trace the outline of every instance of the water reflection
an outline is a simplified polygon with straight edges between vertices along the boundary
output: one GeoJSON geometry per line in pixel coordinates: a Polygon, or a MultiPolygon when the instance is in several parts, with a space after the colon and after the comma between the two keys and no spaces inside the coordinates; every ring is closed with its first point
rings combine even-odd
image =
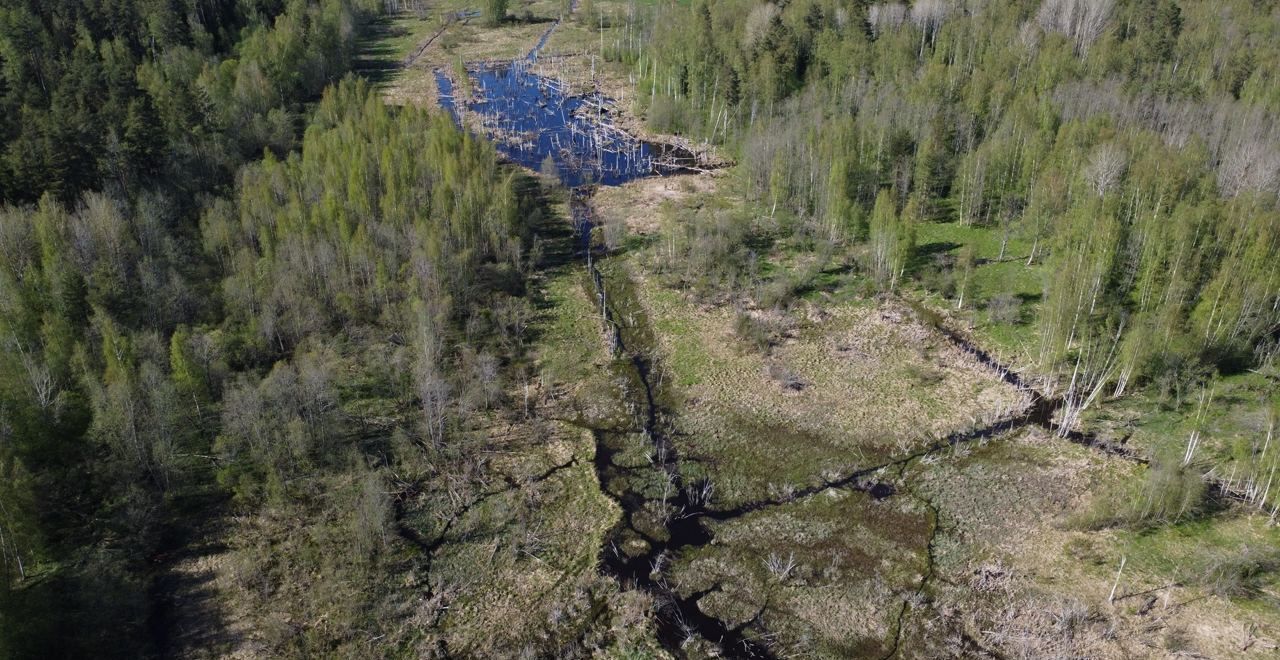
{"type": "Polygon", "coordinates": [[[461,99],[456,96],[453,82],[439,70],[435,71],[441,105],[460,121],[459,110],[479,115],[479,124],[501,153],[517,163],[535,170],[543,170],[548,154],[555,164],[562,183],[572,188],[595,183],[615,185],[653,174],[655,169],[653,146],[631,136],[612,124],[612,100],[598,93],[577,96],[568,94],[562,82],[538,75],[529,70],[537,52],[536,48],[527,58],[499,64],[474,64],[467,67],[472,93],[461,99]]]}

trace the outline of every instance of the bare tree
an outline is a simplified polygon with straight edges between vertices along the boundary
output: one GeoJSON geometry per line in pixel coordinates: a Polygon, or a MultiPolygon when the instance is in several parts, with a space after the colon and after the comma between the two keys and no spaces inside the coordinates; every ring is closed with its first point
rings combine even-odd
{"type": "Polygon", "coordinates": [[[1090,161],[1083,173],[1085,178],[1099,197],[1104,196],[1118,184],[1127,167],[1128,161],[1127,155],[1123,149],[1113,143],[1107,143],[1098,147],[1091,156],[1090,161]]]}
{"type": "Polygon", "coordinates": [[[63,389],[62,385],[42,359],[16,339],[12,339],[9,343],[11,350],[16,350],[20,357],[22,367],[26,377],[26,383],[30,389],[35,403],[39,406],[42,411],[56,413],[63,389]]]}
{"type": "Polygon", "coordinates": [[[1044,0],[1037,14],[1037,20],[1045,29],[1059,32],[1069,37],[1073,42],[1075,51],[1079,56],[1084,56],[1093,42],[1104,32],[1115,4],[1115,0],[1044,0]]]}
{"type": "Polygon", "coordinates": [[[888,31],[894,30],[901,26],[905,20],[907,12],[906,7],[900,3],[873,4],[869,9],[868,19],[873,35],[878,37],[888,31]]]}
{"type": "Polygon", "coordinates": [[[766,3],[755,7],[747,17],[743,35],[743,45],[746,50],[750,50],[764,38],[774,21],[780,14],[778,6],[772,3],[766,3]]]}
{"type": "Polygon", "coordinates": [[[1219,168],[1219,186],[1224,195],[1231,197],[1250,192],[1266,192],[1275,191],[1280,183],[1280,150],[1275,145],[1256,139],[1252,136],[1241,137],[1233,148],[1229,148],[1223,158],[1219,168]]]}
{"type": "Polygon", "coordinates": [[[771,553],[765,561],[766,568],[774,577],[780,580],[785,580],[797,566],[792,552],[786,559],[775,553],[771,553]]]}
{"type": "Polygon", "coordinates": [[[944,0],[918,0],[911,5],[909,12],[909,17],[912,23],[922,31],[921,37],[920,56],[923,56],[923,51],[926,41],[932,45],[936,36],[937,31],[950,13],[953,7],[944,0]]]}
{"type": "Polygon", "coordinates": [[[1086,342],[1077,353],[1075,362],[1070,379],[1063,394],[1061,416],[1057,433],[1061,437],[1067,437],[1079,422],[1081,414],[1092,405],[1114,374],[1117,363],[1117,350],[1123,330],[1122,326],[1111,336],[1101,336],[1094,341],[1086,342]]]}
{"type": "MultiPolygon", "coordinates": [[[[0,497],[0,559],[12,558],[21,579],[25,580],[27,576],[23,559],[13,518],[5,504],[5,498],[0,497]]],[[[4,572],[0,571],[0,579],[8,579],[4,572]]]]}
{"type": "Polygon", "coordinates": [[[1027,21],[1020,26],[1018,37],[1019,43],[1025,48],[1032,51],[1038,47],[1041,36],[1041,32],[1032,21],[1027,21]]]}
{"type": "Polygon", "coordinates": [[[358,486],[350,512],[350,525],[355,546],[361,556],[367,556],[386,544],[388,531],[392,516],[391,504],[381,475],[376,470],[367,470],[358,486]]]}
{"type": "MultiPolygon", "coordinates": [[[[22,275],[34,263],[36,256],[40,254],[33,230],[33,222],[26,212],[10,207],[0,208],[0,269],[4,269],[15,280],[20,279],[22,275]]],[[[8,302],[0,300],[0,305],[8,302]]]]}
{"type": "Polygon", "coordinates": [[[426,434],[434,445],[439,446],[443,443],[445,429],[451,398],[451,387],[441,368],[445,355],[445,347],[438,331],[438,325],[431,315],[420,312],[416,345],[416,359],[413,366],[413,374],[416,391],[423,414],[423,421],[426,434]]]}

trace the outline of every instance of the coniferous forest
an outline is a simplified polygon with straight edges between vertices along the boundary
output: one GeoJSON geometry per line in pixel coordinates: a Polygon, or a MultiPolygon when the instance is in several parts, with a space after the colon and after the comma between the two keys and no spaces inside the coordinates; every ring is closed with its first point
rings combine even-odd
{"type": "Polygon", "coordinates": [[[1280,645],[1280,284],[1280,8],[1264,1],[1112,0],[525,0],[0,0],[0,658],[113,657],[1270,657],[1280,645]],[[526,98],[498,98],[517,79],[526,98]]]}

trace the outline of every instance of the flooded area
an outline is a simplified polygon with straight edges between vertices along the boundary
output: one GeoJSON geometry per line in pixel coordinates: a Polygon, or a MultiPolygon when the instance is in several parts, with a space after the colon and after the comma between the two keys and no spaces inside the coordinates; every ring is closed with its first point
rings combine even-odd
{"type": "Polygon", "coordinates": [[[537,74],[530,70],[558,23],[547,30],[529,54],[516,60],[476,62],[465,64],[466,80],[455,80],[441,69],[434,70],[440,103],[460,125],[476,128],[494,142],[499,152],[514,163],[549,175],[548,158],[555,164],[559,182],[571,189],[595,184],[619,185],[635,179],[656,174],[678,173],[693,163],[693,155],[675,146],[642,141],[617,126],[613,120],[618,111],[613,100],[598,92],[574,96],[565,82],[537,74]]]}

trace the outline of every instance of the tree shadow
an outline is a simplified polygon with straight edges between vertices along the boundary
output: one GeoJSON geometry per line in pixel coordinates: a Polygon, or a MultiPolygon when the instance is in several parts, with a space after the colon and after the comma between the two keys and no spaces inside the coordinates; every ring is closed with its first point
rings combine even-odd
{"type": "Polygon", "coordinates": [[[948,241],[936,241],[917,246],[913,253],[907,268],[912,271],[930,263],[936,255],[948,253],[963,246],[960,244],[948,241]]]}
{"type": "Polygon", "coordinates": [[[500,23],[500,25],[532,25],[552,23],[559,19],[555,17],[534,15],[527,11],[518,15],[514,14],[508,14],[500,23]]]}
{"type": "Polygon", "coordinates": [[[150,560],[158,565],[149,589],[151,610],[148,622],[157,654],[162,658],[190,657],[194,652],[204,650],[226,651],[235,648],[242,640],[228,625],[229,618],[214,582],[217,576],[210,560],[229,551],[223,540],[231,534],[227,510],[230,501],[225,493],[213,486],[176,502],[174,519],[167,529],[157,552],[150,560]]]}
{"type": "Polygon", "coordinates": [[[854,273],[856,269],[854,264],[850,262],[833,262],[814,273],[794,288],[793,295],[798,298],[815,293],[834,293],[845,283],[844,278],[854,273]]]}
{"type": "Polygon", "coordinates": [[[395,39],[410,34],[408,29],[394,24],[392,15],[383,15],[369,21],[363,28],[365,34],[358,48],[353,66],[353,72],[367,79],[376,87],[381,87],[392,81],[402,69],[402,62],[393,45],[395,39]]]}

